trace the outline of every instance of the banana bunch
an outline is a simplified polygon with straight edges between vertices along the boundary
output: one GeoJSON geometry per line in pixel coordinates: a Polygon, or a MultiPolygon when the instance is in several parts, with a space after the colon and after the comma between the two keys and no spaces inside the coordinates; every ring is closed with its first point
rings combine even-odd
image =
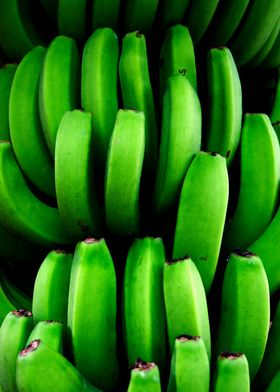
{"type": "Polygon", "coordinates": [[[0,0],[0,392],[88,391],[169,392],[280,391],[280,241],[280,211],[279,200],[280,164],[280,0],[172,0],[109,0],[38,0],[0,0]]]}

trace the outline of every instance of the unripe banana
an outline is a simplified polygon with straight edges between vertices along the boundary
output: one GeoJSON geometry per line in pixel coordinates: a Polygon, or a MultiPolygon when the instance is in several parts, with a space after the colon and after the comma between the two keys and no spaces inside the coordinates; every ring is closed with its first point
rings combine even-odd
{"type": "Polygon", "coordinates": [[[0,44],[9,58],[15,60],[19,60],[29,51],[35,46],[43,44],[43,41],[35,29],[31,17],[31,10],[32,2],[29,0],[1,0],[0,5],[0,44]]]}
{"type": "Polygon", "coordinates": [[[8,297],[17,309],[31,309],[32,307],[32,301],[31,297],[24,292],[17,286],[12,281],[7,275],[4,271],[1,271],[0,278],[1,286],[8,297]]]}
{"type": "Polygon", "coordinates": [[[280,31],[270,51],[267,56],[261,64],[261,68],[268,69],[272,69],[280,66],[280,53],[279,49],[280,41],[280,31]]]}
{"type": "Polygon", "coordinates": [[[181,193],[177,217],[173,250],[173,258],[183,258],[186,254],[190,256],[196,265],[201,276],[205,289],[206,293],[209,292],[215,273],[219,255],[226,214],[228,201],[229,188],[228,179],[228,175],[225,158],[215,153],[199,152],[192,162],[185,177],[181,193]]]}
{"type": "Polygon", "coordinates": [[[88,384],[88,383],[71,363],[59,353],[50,348],[40,340],[34,340],[24,349],[19,354],[16,361],[16,380],[18,392],[47,392],[51,391],[62,392],[99,392],[100,390],[88,384]]]}
{"type": "Polygon", "coordinates": [[[151,32],[154,22],[156,16],[157,8],[159,4],[159,0],[128,0],[126,2],[124,18],[124,28],[125,32],[131,32],[139,29],[142,33],[147,34],[151,32]]]}
{"type": "Polygon", "coordinates": [[[54,320],[61,321],[66,327],[67,323],[67,312],[70,278],[73,256],[72,254],[64,250],[59,249],[49,252],[43,261],[37,273],[33,289],[32,306],[33,317],[35,323],[46,320],[54,320]]]}
{"type": "Polygon", "coordinates": [[[29,188],[23,176],[17,163],[10,143],[1,141],[0,144],[0,202],[1,206],[0,213],[0,222],[8,229],[32,241],[48,247],[60,244],[69,244],[71,241],[66,233],[57,209],[49,206],[36,197],[29,188]]]}
{"type": "Polygon", "coordinates": [[[196,266],[189,256],[165,262],[164,269],[164,277],[163,281],[165,306],[166,312],[168,337],[169,341],[169,347],[171,354],[173,351],[176,337],[182,335],[188,335],[201,336],[205,343],[207,354],[210,359],[211,351],[210,330],[206,297],[202,281],[200,275],[196,266]]]}
{"type": "Polygon", "coordinates": [[[63,323],[59,321],[49,320],[43,320],[45,321],[40,321],[35,325],[28,338],[26,345],[29,345],[32,341],[36,340],[40,340],[50,348],[53,350],[58,352],[62,354],[63,352],[63,331],[64,327],[63,323]]]}
{"type": "Polygon", "coordinates": [[[145,143],[145,117],[143,113],[132,110],[119,110],[110,143],[109,148],[106,170],[105,185],[105,209],[107,225],[110,231],[122,235],[130,235],[138,232],[140,223],[140,213],[139,200],[140,182],[144,155],[145,143]]]}
{"type": "Polygon", "coordinates": [[[37,46],[25,55],[18,66],[16,71],[11,90],[9,108],[9,116],[11,140],[16,157],[19,164],[24,173],[35,186],[47,196],[55,198],[54,165],[52,158],[46,145],[43,132],[41,127],[38,102],[39,96],[39,85],[42,67],[46,51],[43,46],[37,46]]]}
{"type": "Polygon", "coordinates": [[[279,370],[272,380],[268,387],[265,391],[266,392],[278,392],[280,388],[280,370],[279,370]]]}
{"type": "Polygon", "coordinates": [[[65,36],[57,36],[49,45],[45,58],[41,75],[39,93],[39,107],[42,126],[46,141],[51,153],[54,155],[56,136],[59,124],[64,113],[79,107],[80,71],[80,62],[78,50],[74,40],[65,36]]]}
{"type": "Polygon", "coordinates": [[[131,369],[131,375],[129,384],[127,392],[161,392],[161,388],[159,371],[157,365],[152,362],[146,362],[138,358],[134,365],[131,369]]]}
{"type": "Polygon", "coordinates": [[[160,54],[160,97],[163,97],[165,91],[168,78],[173,75],[178,74],[185,76],[189,81],[194,89],[197,90],[197,86],[196,67],[194,49],[191,36],[187,27],[179,24],[171,27],[165,32],[164,39],[160,54]]]}
{"type": "Polygon", "coordinates": [[[105,391],[116,390],[118,383],[119,372],[116,351],[117,336],[116,333],[116,276],[113,261],[104,239],[96,240],[92,238],[87,239],[78,243],[75,249],[71,273],[68,306],[68,316],[67,325],[69,333],[69,341],[74,363],[77,368],[88,381],[105,391]]]}
{"type": "Polygon", "coordinates": [[[92,122],[94,143],[93,148],[95,164],[100,171],[100,176],[103,180],[107,157],[109,144],[116,119],[118,108],[118,76],[119,48],[118,37],[111,28],[99,28],[93,32],[87,41],[84,47],[82,61],[81,88],[81,96],[82,106],[84,110],[92,113],[92,122]]]}
{"type": "Polygon", "coordinates": [[[123,322],[124,338],[127,352],[128,364],[132,365],[138,357],[145,358],[150,362],[156,362],[160,369],[164,369],[166,365],[165,360],[166,353],[165,346],[165,332],[166,328],[165,323],[165,312],[163,294],[163,272],[165,256],[164,244],[160,238],[155,238],[147,237],[140,239],[135,239],[129,251],[125,266],[123,296],[123,322]]]}
{"type": "Polygon", "coordinates": [[[245,355],[241,353],[231,352],[224,352],[219,355],[217,359],[216,370],[214,375],[213,384],[213,392],[225,392],[223,391],[234,392],[238,391],[241,392],[250,392],[250,380],[248,362],[245,355]]]}
{"type": "Polygon", "coordinates": [[[264,268],[260,258],[254,253],[247,251],[237,251],[230,255],[229,260],[226,266],[222,289],[222,298],[221,313],[216,345],[216,353],[226,350],[233,352],[240,352],[244,353],[248,361],[251,381],[257,372],[263,357],[268,335],[270,316],[270,302],[268,282],[264,268]]]}
{"type": "Polygon", "coordinates": [[[175,339],[175,344],[171,362],[171,367],[169,380],[167,390],[167,392],[182,392],[186,391],[191,392],[209,392],[210,376],[210,366],[205,344],[202,338],[197,336],[181,335],[175,339]]]}
{"type": "Polygon", "coordinates": [[[15,310],[8,313],[5,318],[1,326],[0,333],[0,344],[1,348],[0,353],[0,383],[5,392],[13,392],[17,391],[16,382],[16,361],[18,354],[25,346],[28,337],[32,329],[33,324],[32,313],[26,309],[22,309],[17,311],[15,310]]]}
{"type": "Polygon", "coordinates": [[[62,220],[69,234],[74,241],[82,239],[89,235],[98,235],[101,233],[102,219],[101,209],[97,201],[96,193],[94,183],[94,171],[93,156],[92,152],[94,143],[94,139],[92,129],[92,114],[78,110],[65,112],[60,123],[57,133],[55,151],[55,181],[58,209],[62,220]]]}
{"type": "Polygon", "coordinates": [[[1,101],[0,110],[0,140],[10,140],[10,135],[9,112],[9,107],[10,93],[15,73],[17,68],[17,64],[11,64],[7,64],[2,66],[0,70],[0,97],[1,101]]]}
{"type": "Polygon", "coordinates": [[[240,140],[242,115],[242,97],[241,84],[237,68],[235,62],[229,49],[225,47],[218,47],[210,50],[207,55],[208,95],[208,117],[206,125],[206,150],[217,152],[226,158],[227,166],[230,166],[234,158],[240,140]]]}
{"type": "Polygon", "coordinates": [[[58,30],[60,35],[64,35],[72,38],[76,40],[81,42],[85,39],[86,31],[86,22],[87,4],[87,0],[56,0],[58,4],[57,5],[57,9],[58,17],[57,15],[58,23],[58,30]]]}
{"type": "Polygon", "coordinates": [[[231,251],[236,248],[245,249],[261,236],[273,218],[278,201],[280,178],[280,151],[278,138],[272,125],[267,115],[263,114],[246,114],[243,122],[241,141],[241,174],[239,195],[236,208],[225,229],[223,247],[231,251]]]}
{"type": "Polygon", "coordinates": [[[168,78],[163,103],[162,128],[159,157],[153,196],[154,208],[157,213],[163,213],[175,204],[178,199],[181,188],[184,178],[189,166],[195,155],[200,150],[201,144],[201,106],[196,92],[188,80],[184,77],[180,75],[175,75],[168,78]]]}
{"type": "Polygon", "coordinates": [[[155,106],[152,88],[149,73],[145,36],[136,30],[135,32],[126,33],[122,41],[122,48],[119,65],[119,74],[124,107],[128,109],[133,109],[144,112],[145,116],[145,154],[144,165],[145,171],[148,177],[153,178],[156,166],[158,151],[157,130],[155,106]]]}
{"type": "Polygon", "coordinates": [[[3,283],[3,273],[0,269],[0,277],[1,275],[0,282],[0,305],[1,303],[0,310],[0,326],[8,313],[16,309],[16,301],[12,298],[11,297],[8,292],[7,289],[3,283]]]}

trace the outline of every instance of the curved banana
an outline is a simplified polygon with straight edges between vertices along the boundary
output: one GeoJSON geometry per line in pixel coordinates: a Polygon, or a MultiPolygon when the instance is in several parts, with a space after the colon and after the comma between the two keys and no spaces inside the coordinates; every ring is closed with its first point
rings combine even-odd
{"type": "Polygon", "coordinates": [[[182,392],[186,391],[193,392],[208,392],[210,384],[210,365],[204,341],[201,337],[197,336],[181,335],[175,339],[175,344],[171,362],[171,366],[167,392],[182,392]]]}
{"type": "Polygon", "coordinates": [[[205,289],[206,293],[209,292],[215,273],[219,255],[224,227],[228,201],[229,190],[228,175],[225,158],[215,153],[208,153],[201,151],[195,157],[191,164],[185,177],[181,192],[177,216],[173,248],[173,258],[182,258],[187,254],[192,258],[200,273],[205,289]]]}
{"type": "Polygon", "coordinates": [[[63,334],[64,326],[61,321],[47,320],[43,320],[45,321],[40,321],[35,325],[30,334],[27,340],[26,346],[28,345],[33,341],[37,339],[42,340],[47,346],[53,350],[62,354],[63,352],[63,334]]]}
{"type": "Polygon", "coordinates": [[[261,67],[261,65],[268,55],[270,51],[271,51],[274,44],[277,39],[280,29],[280,17],[278,17],[271,32],[266,40],[260,49],[252,59],[245,65],[246,69],[253,69],[259,67],[261,67]]]}
{"type": "Polygon", "coordinates": [[[128,33],[137,30],[141,31],[145,35],[150,33],[153,27],[159,3],[159,0],[131,0],[126,2],[124,17],[123,26],[124,24],[124,31],[128,33]]]}
{"type": "Polygon", "coordinates": [[[279,18],[280,13],[279,0],[272,0],[268,3],[262,0],[256,0],[251,2],[250,3],[247,12],[241,23],[240,27],[232,39],[229,45],[231,51],[238,67],[244,66],[247,63],[254,57],[264,44],[271,32],[277,19],[279,18]]]}
{"type": "Polygon", "coordinates": [[[159,16],[160,22],[159,20],[160,27],[162,31],[166,31],[166,29],[179,23],[183,23],[183,19],[189,6],[190,0],[174,0],[171,2],[168,0],[162,0],[159,5],[159,16]]]}
{"type": "Polygon", "coordinates": [[[71,237],[75,241],[82,239],[89,235],[99,236],[101,232],[102,222],[101,209],[97,201],[96,193],[94,183],[94,170],[92,149],[93,151],[94,139],[92,129],[92,114],[78,110],[65,112],[60,123],[57,133],[55,151],[55,182],[57,201],[59,213],[66,229],[71,237]]]}
{"type": "Polygon", "coordinates": [[[81,93],[82,107],[84,110],[92,113],[92,122],[94,143],[93,146],[95,165],[99,171],[100,176],[103,180],[110,140],[116,119],[118,108],[118,76],[119,48],[118,37],[111,28],[100,28],[95,30],[86,43],[83,50],[82,63],[81,86],[81,93]]]}
{"type": "Polygon", "coordinates": [[[269,116],[272,123],[276,123],[280,121],[280,67],[278,67],[277,72],[277,80],[276,87],[274,92],[274,96],[273,103],[270,114],[269,116]]]}
{"type": "Polygon", "coordinates": [[[268,69],[272,69],[280,66],[280,53],[279,49],[280,43],[280,31],[270,51],[267,56],[261,64],[260,67],[263,68],[268,69]]]}
{"type": "Polygon", "coordinates": [[[147,362],[140,359],[137,359],[134,365],[131,369],[131,374],[128,388],[127,392],[161,392],[161,387],[159,370],[156,364],[152,362],[147,362]]]}
{"type": "MultiPolygon", "coordinates": [[[[32,301],[31,297],[21,290],[7,275],[8,274],[3,271],[1,271],[0,276],[0,283],[3,290],[5,292],[12,302],[17,309],[31,309],[32,307],[32,301]]],[[[0,302],[1,304],[1,299],[0,302]]]]}
{"type": "Polygon", "coordinates": [[[19,64],[16,71],[11,90],[9,108],[9,116],[11,140],[16,157],[19,164],[25,174],[34,185],[47,196],[55,198],[54,165],[52,158],[46,145],[40,121],[38,100],[39,96],[39,84],[42,67],[46,51],[42,46],[37,46],[25,55],[19,64]]]}
{"type": "Polygon", "coordinates": [[[163,272],[165,256],[164,244],[160,238],[145,237],[147,238],[135,239],[132,244],[129,250],[125,266],[123,289],[123,324],[124,338],[127,352],[128,364],[131,366],[138,357],[145,358],[150,362],[156,362],[160,369],[166,368],[165,332],[166,328],[165,323],[165,312],[163,294],[163,272]]]}
{"type": "Polygon", "coordinates": [[[163,283],[168,335],[170,353],[174,352],[175,338],[181,335],[188,335],[201,336],[205,344],[208,357],[210,358],[211,353],[210,330],[207,304],[205,291],[203,285],[200,275],[196,266],[189,256],[185,256],[184,258],[171,260],[165,262],[164,269],[163,283]]]}
{"type": "Polygon", "coordinates": [[[57,209],[49,206],[36,197],[29,188],[22,174],[13,154],[12,147],[9,142],[0,142],[0,202],[1,206],[0,213],[0,221],[7,229],[17,233],[30,240],[48,247],[60,244],[68,244],[71,242],[66,233],[57,209]]]}
{"type": "Polygon", "coordinates": [[[237,3],[236,0],[220,0],[217,7],[216,11],[207,31],[207,40],[214,46],[223,46],[227,44],[230,38],[231,38],[242,22],[243,17],[249,5],[250,0],[239,0],[237,3]]]}
{"type": "Polygon", "coordinates": [[[219,0],[197,0],[191,2],[184,19],[184,23],[188,28],[190,32],[194,46],[198,43],[204,34],[208,27],[214,15],[219,2],[219,0]]]}
{"type": "MultiPolygon", "coordinates": [[[[3,283],[3,273],[0,269],[0,278],[1,276],[0,283],[0,305],[1,303],[0,310],[0,326],[8,313],[16,309],[17,305],[15,300],[9,295],[8,294],[7,289],[3,283]]],[[[0,384],[1,386],[1,381],[0,384]]]]}
{"type": "Polygon", "coordinates": [[[16,361],[18,354],[25,346],[28,337],[32,329],[33,325],[32,313],[24,309],[19,310],[14,310],[8,313],[3,321],[0,331],[0,343],[1,347],[0,354],[0,383],[5,392],[14,392],[17,390],[16,385],[16,361]]]}
{"type": "Polygon", "coordinates": [[[191,36],[187,27],[179,24],[178,24],[167,29],[164,36],[164,40],[161,48],[160,57],[160,100],[163,97],[166,89],[167,81],[169,77],[177,74],[185,76],[189,81],[196,92],[197,86],[196,66],[194,49],[191,36]]]}
{"type": "Polygon", "coordinates": [[[10,94],[13,81],[15,73],[17,68],[17,64],[10,63],[2,66],[0,70],[0,98],[1,102],[0,109],[0,140],[10,140],[10,134],[9,113],[9,106],[10,94]]]}
{"type": "Polygon", "coordinates": [[[63,356],[58,352],[50,348],[42,340],[38,339],[32,341],[27,347],[20,352],[16,360],[16,385],[19,392],[24,392],[28,390],[28,392],[47,392],[51,391],[70,392],[101,392],[100,390],[92,386],[87,382],[73,365],[63,356]]]}
{"type": "Polygon", "coordinates": [[[69,343],[73,358],[73,362],[82,375],[90,382],[105,391],[115,390],[118,384],[119,370],[116,348],[117,339],[116,328],[116,276],[113,261],[104,239],[97,240],[92,238],[88,238],[76,245],[71,273],[68,306],[68,315],[67,324],[69,335],[69,343]]]}
{"type": "Polygon", "coordinates": [[[268,335],[270,316],[270,302],[268,282],[264,268],[260,258],[255,254],[249,251],[243,251],[238,250],[230,254],[226,267],[222,287],[222,299],[220,319],[215,348],[217,354],[225,350],[232,352],[240,352],[244,353],[248,361],[251,381],[257,372],[263,357],[268,335]]]}
{"type": "Polygon", "coordinates": [[[145,116],[145,147],[144,170],[147,177],[153,179],[155,172],[158,156],[157,126],[155,106],[152,88],[149,73],[145,36],[137,31],[135,32],[127,33],[122,40],[122,48],[119,65],[119,75],[124,108],[133,109],[144,112],[145,116]]]}
{"type": "Polygon", "coordinates": [[[280,345],[280,300],[279,300],[272,322],[269,332],[266,346],[265,351],[260,367],[256,376],[254,380],[254,386],[256,390],[261,391],[265,389],[270,383],[276,375],[280,368],[280,359],[279,355],[280,345]]]}
{"type": "Polygon", "coordinates": [[[91,32],[99,28],[109,27],[116,30],[118,26],[120,7],[121,0],[112,0],[104,2],[103,0],[91,0],[91,15],[92,13],[91,22],[91,32]]]}
{"type": "Polygon", "coordinates": [[[47,50],[42,69],[39,90],[39,103],[40,117],[45,138],[51,154],[54,155],[56,135],[59,124],[64,113],[79,107],[80,73],[80,60],[78,50],[75,41],[71,38],[64,36],[58,36],[52,40],[47,50]]]}
{"type": "Polygon", "coordinates": [[[280,179],[280,151],[278,139],[274,129],[267,115],[263,114],[246,114],[243,122],[241,141],[241,174],[239,195],[236,208],[225,229],[223,244],[224,248],[231,251],[236,248],[246,249],[250,245],[259,238],[268,226],[274,215],[278,202],[280,179]]]}
{"type": "Polygon", "coordinates": [[[15,60],[19,60],[29,51],[35,46],[44,44],[41,38],[35,29],[31,17],[31,8],[32,4],[30,0],[1,0],[0,5],[0,45],[9,59],[15,60]]]}
{"type": "Polygon", "coordinates": [[[49,252],[41,264],[36,276],[34,284],[32,302],[32,309],[34,321],[35,323],[46,320],[54,320],[63,322],[65,328],[67,324],[67,312],[70,277],[73,255],[65,250],[58,249],[49,252]]]}
{"type": "Polygon", "coordinates": [[[123,235],[128,235],[136,233],[139,229],[140,221],[139,192],[145,145],[145,118],[143,112],[139,112],[132,110],[119,110],[110,143],[106,168],[105,185],[105,210],[107,226],[111,232],[123,235]]]}
{"type": "Polygon", "coordinates": [[[182,184],[186,173],[196,153],[200,150],[201,144],[201,130],[202,118],[200,102],[196,92],[188,80],[181,75],[175,75],[169,77],[167,81],[167,87],[165,92],[163,101],[162,128],[160,145],[159,158],[153,194],[153,202],[156,213],[163,213],[175,204],[179,196],[182,184]]]}
{"type": "Polygon", "coordinates": [[[87,0],[57,0],[57,15],[58,31],[60,35],[64,35],[72,38],[78,41],[83,42],[85,38],[86,34],[86,24],[87,4],[87,0]]]}
{"type": "Polygon", "coordinates": [[[207,77],[208,81],[207,85],[208,95],[207,107],[208,115],[205,128],[206,132],[205,139],[205,149],[208,151],[214,151],[226,157],[227,166],[230,166],[234,158],[240,140],[242,117],[242,97],[241,84],[237,68],[231,53],[229,49],[225,47],[213,48],[208,52],[207,59],[207,77]]]}
{"type": "Polygon", "coordinates": [[[250,392],[250,380],[248,362],[246,357],[244,354],[235,352],[224,352],[219,355],[217,359],[216,368],[213,380],[213,392],[222,392],[226,391],[230,392],[234,392],[238,391],[243,392],[250,392]]]}

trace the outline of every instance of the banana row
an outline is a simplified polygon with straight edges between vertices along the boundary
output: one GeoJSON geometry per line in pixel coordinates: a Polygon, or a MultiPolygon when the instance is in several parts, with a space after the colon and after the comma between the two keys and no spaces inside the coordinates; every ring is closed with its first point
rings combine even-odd
{"type": "Polygon", "coordinates": [[[107,391],[126,388],[128,383],[128,391],[160,390],[162,384],[169,391],[208,391],[211,384],[214,391],[235,390],[240,383],[241,391],[249,391],[250,386],[255,384],[261,390],[273,380],[279,370],[279,302],[270,329],[270,295],[267,277],[261,259],[251,251],[234,251],[224,265],[225,271],[222,282],[221,302],[214,305],[221,307],[216,333],[210,332],[210,322],[209,313],[211,305],[207,299],[201,275],[193,260],[189,256],[179,259],[166,260],[166,249],[161,238],[148,237],[135,239],[128,250],[125,265],[122,292],[122,307],[117,309],[117,284],[115,266],[112,256],[104,239],[97,240],[89,237],[77,243],[73,254],[63,250],[51,251],[43,261],[36,276],[31,304],[4,276],[1,285],[3,289],[1,296],[9,301],[8,295],[18,292],[17,305],[28,305],[31,310],[14,310],[16,302],[10,300],[11,311],[4,315],[0,331],[0,383],[4,391],[43,391],[53,389],[58,382],[58,391],[98,390],[91,386],[107,391]],[[118,318],[122,323],[123,339],[118,334],[118,318]],[[127,368],[131,366],[131,379],[127,381],[127,368]]]}

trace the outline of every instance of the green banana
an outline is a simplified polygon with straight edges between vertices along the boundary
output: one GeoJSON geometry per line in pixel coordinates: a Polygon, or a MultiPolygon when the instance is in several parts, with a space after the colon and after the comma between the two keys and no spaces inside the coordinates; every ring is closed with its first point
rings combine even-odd
{"type": "Polygon", "coordinates": [[[251,244],[258,239],[268,226],[274,215],[278,202],[280,178],[280,151],[278,139],[274,129],[267,115],[263,114],[245,114],[242,130],[241,145],[241,174],[239,195],[236,208],[225,229],[223,243],[223,247],[230,251],[236,248],[246,249],[251,244]]]}
{"type": "Polygon", "coordinates": [[[147,237],[134,240],[129,250],[125,267],[123,289],[123,325],[124,337],[129,365],[132,365],[138,357],[145,358],[150,362],[156,362],[160,369],[164,369],[166,365],[165,350],[165,312],[163,294],[163,272],[165,256],[164,244],[160,238],[147,237]]]}
{"type": "Polygon", "coordinates": [[[9,112],[9,105],[10,95],[12,84],[17,67],[17,64],[10,63],[12,64],[7,64],[2,66],[0,70],[0,97],[1,101],[0,110],[0,140],[10,140],[10,135],[9,112]]]}
{"type": "Polygon", "coordinates": [[[279,300],[273,320],[269,331],[268,338],[266,346],[264,355],[259,369],[254,381],[254,385],[256,389],[260,391],[265,389],[276,375],[280,368],[280,359],[279,355],[280,345],[280,300],[279,300]]]}
{"type": "Polygon", "coordinates": [[[280,67],[278,67],[277,72],[277,82],[274,94],[273,107],[272,105],[271,111],[269,116],[272,123],[276,123],[276,122],[280,121],[280,67]]]}
{"type": "Polygon", "coordinates": [[[159,370],[156,364],[152,362],[147,362],[140,359],[137,359],[134,365],[131,369],[131,374],[128,388],[126,392],[161,392],[161,387],[159,370]]]}
{"type": "MultiPolygon", "coordinates": [[[[16,305],[14,299],[13,300],[9,294],[8,296],[7,289],[3,283],[3,273],[0,269],[0,278],[1,276],[0,283],[0,305],[1,303],[0,310],[0,325],[1,325],[7,314],[12,311],[16,309],[16,305]]],[[[1,381],[0,384],[1,386],[1,381]]]]}
{"type": "Polygon", "coordinates": [[[263,0],[256,0],[251,2],[239,28],[231,41],[229,46],[238,67],[244,66],[247,63],[254,57],[264,44],[271,32],[276,21],[279,17],[280,13],[279,0],[272,0],[268,3],[263,0]]]}
{"type": "Polygon", "coordinates": [[[46,320],[51,320],[62,321],[66,328],[67,322],[67,311],[70,277],[73,255],[65,250],[58,249],[49,252],[41,264],[36,276],[34,284],[32,302],[32,309],[34,321],[35,323],[46,320]]]}
{"type": "Polygon", "coordinates": [[[138,232],[140,223],[139,189],[144,156],[145,142],[145,118],[143,112],[139,112],[132,110],[125,110],[121,109],[118,112],[109,147],[105,180],[105,208],[106,220],[109,230],[115,233],[123,235],[130,235],[138,232]]]}
{"type": "Polygon", "coordinates": [[[172,354],[174,347],[176,337],[182,335],[189,335],[200,336],[204,341],[209,359],[211,354],[210,329],[206,296],[201,277],[196,266],[190,257],[186,256],[184,258],[171,260],[165,262],[164,269],[163,283],[168,335],[170,353],[172,354]]]}
{"type": "Polygon", "coordinates": [[[86,43],[83,50],[82,63],[81,86],[81,96],[82,106],[84,110],[92,113],[92,121],[94,144],[93,146],[95,165],[100,171],[100,175],[103,179],[106,163],[109,144],[115,122],[118,109],[118,76],[119,48],[118,37],[111,28],[100,28],[95,30],[86,43]]]}
{"type": "Polygon", "coordinates": [[[8,278],[7,274],[3,270],[0,275],[1,286],[4,291],[5,292],[6,292],[8,299],[9,297],[15,308],[22,309],[20,308],[27,309],[31,309],[32,307],[32,301],[31,297],[24,292],[12,282],[11,278],[8,278]]]}
{"type": "Polygon", "coordinates": [[[260,65],[261,68],[268,69],[272,69],[280,66],[280,53],[279,49],[280,43],[280,31],[270,51],[267,56],[264,60],[260,65]]]}
{"type": "Polygon", "coordinates": [[[226,157],[227,166],[230,166],[234,158],[240,140],[242,117],[242,97],[241,84],[237,68],[235,62],[229,49],[225,47],[219,47],[210,49],[207,55],[207,75],[208,83],[207,87],[208,93],[208,116],[206,124],[205,147],[207,151],[215,151],[226,157]]]}
{"type": "Polygon", "coordinates": [[[37,339],[42,340],[47,346],[53,350],[62,354],[63,352],[63,331],[64,327],[63,323],[59,321],[49,320],[43,320],[45,321],[40,321],[35,325],[30,334],[27,340],[26,346],[28,345],[33,341],[37,339]]]}
{"type": "Polygon", "coordinates": [[[0,383],[5,392],[13,392],[17,391],[16,384],[16,360],[19,352],[25,347],[26,341],[33,325],[32,313],[24,309],[19,310],[14,310],[8,313],[3,321],[0,331],[0,344],[1,348],[0,353],[0,383]]]}
{"type": "Polygon", "coordinates": [[[272,124],[277,136],[279,142],[280,144],[280,120],[272,124]]]}
{"type": "Polygon", "coordinates": [[[62,117],[65,111],[69,111],[79,107],[80,73],[80,60],[78,50],[75,41],[71,38],[64,36],[58,36],[52,40],[47,50],[43,65],[39,88],[39,108],[41,121],[44,134],[47,144],[52,155],[54,155],[56,136],[57,130],[62,117]]]}
{"type": "Polygon", "coordinates": [[[186,391],[193,392],[208,392],[210,383],[210,366],[205,344],[202,338],[198,336],[181,335],[175,339],[175,344],[171,364],[170,375],[167,390],[167,392],[182,392],[186,391]]]}
{"type": "Polygon", "coordinates": [[[266,392],[278,392],[280,387],[280,370],[279,370],[272,380],[268,387],[265,391],[266,392]]]}
{"type": "Polygon", "coordinates": [[[126,2],[123,25],[125,32],[131,32],[136,30],[140,30],[145,35],[151,32],[153,27],[159,3],[159,0],[130,0],[126,2]]]}
{"type": "Polygon", "coordinates": [[[133,109],[144,112],[145,116],[145,148],[144,169],[148,177],[153,179],[155,172],[158,157],[157,156],[158,145],[157,136],[157,125],[154,98],[149,73],[145,36],[137,31],[135,32],[127,33],[122,40],[122,48],[119,65],[119,75],[124,108],[129,109],[133,109]]]}
{"type": "Polygon", "coordinates": [[[116,276],[113,261],[104,239],[97,240],[92,238],[88,238],[76,245],[71,273],[68,306],[68,314],[67,325],[69,333],[69,343],[75,366],[88,381],[105,391],[115,390],[118,384],[119,370],[116,348],[117,339],[116,330],[116,276]]]}
{"type": "Polygon", "coordinates": [[[160,57],[160,100],[163,97],[165,92],[168,78],[173,75],[179,74],[184,76],[188,79],[194,90],[197,90],[196,64],[195,59],[194,49],[191,36],[187,27],[179,24],[178,24],[167,29],[164,36],[164,40],[161,48],[160,57]]]}
{"type": "Polygon", "coordinates": [[[189,6],[190,0],[174,0],[171,2],[168,0],[162,0],[159,5],[160,25],[162,31],[166,31],[166,29],[179,23],[183,23],[183,19],[189,6]]]}
{"type": "Polygon", "coordinates": [[[91,30],[93,31],[99,28],[109,27],[115,30],[118,25],[119,14],[120,10],[120,6],[121,0],[112,0],[108,1],[98,0],[91,0],[90,3],[92,4],[91,9],[92,13],[91,24],[91,30]]]}
{"type": "Polygon", "coordinates": [[[19,60],[29,51],[35,46],[44,44],[43,43],[42,39],[37,32],[31,19],[32,2],[29,0],[1,0],[0,5],[0,45],[9,59],[19,60]]]}
{"type": "Polygon", "coordinates": [[[241,353],[231,352],[224,352],[219,355],[217,359],[216,370],[214,375],[213,386],[213,392],[225,392],[223,391],[234,392],[238,391],[243,392],[250,392],[250,380],[248,362],[245,355],[241,353]]]}
{"type": "Polygon", "coordinates": [[[214,15],[219,2],[219,0],[197,0],[191,2],[184,19],[184,23],[188,28],[190,32],[194,46],[199,42],[206,31],[214,15]]]}
{"type": "Polygon", "coordinates": [[[230,38],[231,38],[242,22],[243,17],[248,7],[250,0],[239,0],[238,2],[235,0],[220,0],[215,13],[208,30],[206,34],[207,38],[212,45],[219,46],[223,46],[227,44],[230,38]]]}
{"type": "Polygon", "coordinates": [[[251,381],[257,372],[263,357],[268,335],[270,316],[270,302],[268,282],[264,268],[260,258],[255,254],[249,251],[243,251],[237,250],[233,253],[231,253],[226,266],[222,287],[222,299],[220,320],[215,347],[216,353],[226,350],[233,352],[240,352],[244,353],[248,361],[251,381]]]}
{"type": "Polygon", "coordinates": [[[58,352],[50,348],[42,340],[38,339],[39,340],[34,340],[24,349],[19,354],[16,361],[16,383],[18,392],[47,392],[51,391],[62,392],[100,392],[100,390],[90,385],[70,362],[58,352]]]}
{"type": "Polygon", "coordinates": [[[260,67],[263,62],[268,55],[272,48],[276,40],[280,30],[280,17],[278,17],[271,32],[266,40],[260,49],[252,59],[245,65],[246,69],[251,69],[255,68],[260,67]]]}
{"type": "Polygon", "coordinates": [[[52,158],[46,145],[40,121],[38,100],[39,94],[39,84],[42,67],[46,51],[42,46],[37,46],[25,55],[19,64],[15,74],[11,90],[9,108],[9,116],[11,140],[16,157],[19,164],[25,174],[33,184],[45,194],[55,199],[54,165],[52,158]]]}
{"type": "Polygon", "coordinates": [[[78,41],[83,42],[85,38],[86,34],[86,22],[87,4],[87,0],[58,0],[57,9],[58,17],[57,15],[58,30],[60,35],[64,35],[72,38],[78,41]]]}
{"type": "Polygon", "coordinates": [[[173,248],[173,258],[183,258],[186,254],[191,256],[199,271],[207,294],[210,290],[215,273],[219,255],[224,227],[228,201],[229,190],[228,175],[225,158],[216,153],[207,153],[202,151],[197,153],[189,168],[184,180],[180,197],[175,232],[173,248]]]}
{"type": "Polygon", "coordinates": [[[99,236],[101,232],[102,218],[101,209],[98,204],[93,180],[94,176],[93,156],[92,153],[93,146],[92,117],[91,113],[85,112],[78,110],[65,112],[60,123],[57,133],[55,151],[55,181],[58,209],[62,220],[71,238],[75,241],[82,239],[89,235],[99,236]]]}
{"type": "Polygon", "coordinates": [[[200,102],[196,92],[188,80],[181,75],[175,75],[168,78],[163,102],[162,127],[159,156],[159,160],[157,169],[153,195],[154,208],[157,213],[162,213],[173,205],[177,201],[184,178],[189,166],[195,155],[200,150],[201,144],[201,127],[202,119],[200,102]]]}
{"type": "Polygon", "coordinates": [[[66,233],[57,209],[49,206],[36,197],[29,188],[22,174],[13,154],[11,143],[2,141],[0,144],[0,203],[2,207],[0,210],[0,221],[7,229],[17,233],[30,240],[45,246],[52,246],[59,244],[68,244],[71,242],[66,233]]]}

